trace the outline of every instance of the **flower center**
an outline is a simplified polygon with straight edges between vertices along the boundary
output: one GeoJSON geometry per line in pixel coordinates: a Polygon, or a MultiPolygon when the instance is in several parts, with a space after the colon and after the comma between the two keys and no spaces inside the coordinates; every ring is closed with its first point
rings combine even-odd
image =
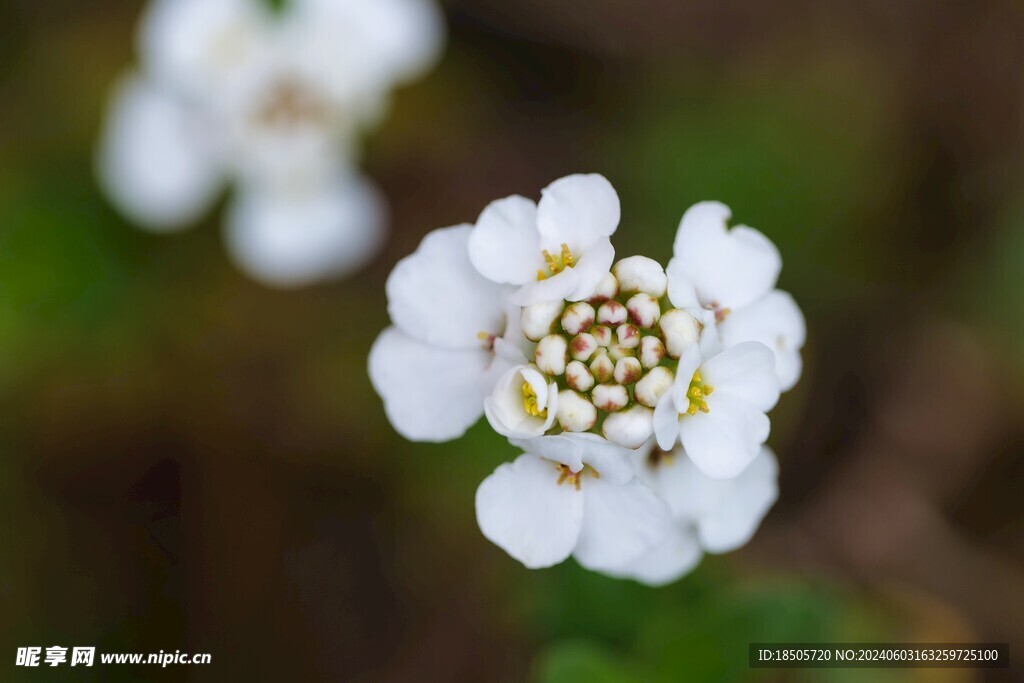
{"type": "Polygon", "coordinates": [[[546,265],[546,269],[538,269],[537,274],[538,281],[544,280],[574,266],[574,257],[570,249],[567,244],[563,243],[559,254],[553,255],[545,249],[541,252],[546,265]]]}
{"type": "Polygon", "coordinates": [[[329,110],[327,104],[318,94],[300,82],[293,80],[284,80],[271,90],[266,103],[257,114],[258,121],[266,126],[283,128],[296,127],[305,124],[320,125],[329,118],[329,110]]]}
{"type": "Polygon", "coordinates": [[[569,483],[579,492],[583,475],[588,474],[596,478],[600,478],[600,474],[588,465],[584,465],[583,469],[578,472],[573,472],[567,465],[561,464],[557,464],[556,469],[559,473],[557,484],[569,483]]]}
{"type": "Polygon", "coordinates": [[[700,372],[696,370],[691,381],[686,395],[689,400],[689,405],[685,413],[695,416],[697,412],[710,413],[705,397],[713,392],[714,388],[708,384],[703,384],[700,372]]]}
{"type": "Polygon", "coordinates": [[[522,391],[524,398],[524,409],[530,416],[537,417],[546,418],[547,414],[547,409],[542,410],[538,407],[537,396],[529,382],[524,382],[522,386],[522,391]]]}

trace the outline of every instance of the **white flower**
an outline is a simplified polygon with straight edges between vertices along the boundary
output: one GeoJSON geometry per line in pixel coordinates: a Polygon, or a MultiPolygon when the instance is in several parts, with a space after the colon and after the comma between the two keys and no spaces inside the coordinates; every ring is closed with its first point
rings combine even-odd
{"type": "Polygon", "coordinates": [[[674,256],[667,268],[669,297],[674,305],[691,313],[706,326],[704,347],[711,348],[707,341],[717,341],[722,349],[747,341],[759,341],[773,351],[776,357],[776,367],[782,390],[789,390],[798,381],[802,368],[800,352],[806,336],[804,317],[791,296],[775,288],[782,265],[780,254],[772,242],[760,232],[747,226],[726,227],[731,214],[729,207],[717,202],[702,202],[691,207],[683,216],[675,239],[674,256]]]}
{"type": "Polygon", "coordinates": [[[491,425],[500,435],[518,438],[543,435],[554,423],[558,408],[558,385],[548,381],[535,365],[520,365],[509,370],[500,378],[491,396],[484,400],[484,411],[491,425]]]}
{"type": "Polygon", "coordinates": [[[98,157],[98,174],[111,199],[130,219],[150,229],[167,231],[187,227],[205,213],[230,183],[238,184],[240,194],[228,217],[228,247],[237,263],[255,277],[274,285],[297,285],[351,271],[375,253],[383,237],[384,214],[380,197],[352,168],[360,131],[380,118],[390,88],[421,73],[437,57],[444,32],[434,0],[292,0],[278,13],[259,0],[153,0],[143,19],[139,36],[140,68],[115,90],[98,157]]]}
{"type": "Polygon", "coordinates": [[[399,262],[387,281],[388,309],[394,326],[381,333],[370,352],[369,371],[375,389],[384,400],[386,413],[397,432],[414,441],[445,441],[462,435],[484,413],[484,401],[508,367],[527,361],[522,349],[530,349],[518,326],[518,310],[510,310],[506,300],[512,288],[495,284],[481,277],[468,261],[467,244],[472,227],[467,225],[436,230],[426,236],[415,253],[399,262]]]}
{"type": "Polygon", "coordinates": [[[659,446],[667,451],[680,441],[691,459],[707,476],[715,478],[731,478],[740,473],[757,455],[770,432],[770,421],[766,414],[776,403],[779,397],[779,382],[774,370],[774,356],[768,348],[757,342],[743,342],[703,360],[699,344],[691,344],[679,360],[673,388],[662,396],[654,411],[653,428],[659,446]]]}
{"type": "Polygon", "coordinates": [[[593,296],[613,265],[614,251],[609,238],[616,230],[620,217],[620,204],[616,192],[603,176],[593,174],[569,176],[556,181],[544,189],[539,205],[521,196],[512,196],[492,203],[482,212],[470,241],[470,258],[479,272],[494,282],[511,284],[520,287],[512,299],[513,303],[524,305],[547,301],[579,301],[593,296]]]}
{"type": "Polygon", "coordinates": [[[629,564],[649,551],[669,535],[672,527],[669,507],[648,488],[636,481],[628,467],[605,469],[585,456],[583,466],[576,472],[564,463],[524,453],[513,462],[501,465],[481,483],[476,495],[477,521],[484,536],[529,568],[542,568],[557,564],[572,556],[585,568],[601,571],[629,564]]]}
{"type": "Polygon", "coordinates": [[[663,585],[676,580],[690,571],[698,564],[704,552],[715,554],[730,552],[746,544],[778,497],[778,462],[769,448],[763,447],[757,457],[737,477],[730,479],[713,479],[702,473],[679,447],[668,453],[657,449],[652,443],[649,448],[640,449],[632,456],[638,479],[642,481],[670,506],[675,525],[668,537],[648,553],[634,561],[608,572],[615,576],[632,578],[650,585],[663,585]]]}

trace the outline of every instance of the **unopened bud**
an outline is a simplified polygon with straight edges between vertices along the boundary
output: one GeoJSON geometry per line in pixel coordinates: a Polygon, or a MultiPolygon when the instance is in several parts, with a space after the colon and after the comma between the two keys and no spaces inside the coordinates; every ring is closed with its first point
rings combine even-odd
{"type": "Polygon", "coordinates": [[[586,361],[590,359],[598,347],[597,342],[591,334],[587,333],[583,333],[575,336],[569,344],[570,349],[570,353],[575,360],[586,361]]]}
{"type": "Polygon", "coordinates": [[[667,277],[663,268],[657,261],[643,256],[633,256],[620,260],[613,268],[613,272],[619,282],[620,290],[624,292],[643,292],[659,298],[667,292],[667,277]]]}
{"type": "Polygon", "coordinates": [[[597,314],[597,322],[602,325],[606,325],[614,327],[626,321],[627,313],[625,306],[613,300],[610,300],[603,303],[599,308],[597,314]]]}
{"type": "Polygon", "coordinates": [[[567,360],[566,356],[568,345],[563,336],[552,334],[541,339],[537,346],[535,353],[536,363],[540,370],[550,375],[558,376],[565,372],[567,360]]]}
{"type": "Polygon", "coordinates": [[[610,358],[604,349],[600,349],[596,356],[589,366],[597,382],[607,382],[612,378],[614,370],[614,361],[610,358]]]}
{"type": "Polygon", "coordinates": [[[627,302],[626,306],[629,317],[635,324],[641,328],[646,329],[652,328],[658,321],[661,314],[660,305],[657,299],[649,294],[641,292],[633,295],[627,302]]]}
{"type": "Polygon", "coordinates": [[[638,403],[652,408],[656,407],[658,401],[664,393],[672,387],[674,380],[674,375],[671,370],[663,366],[654,368],[641,379],[637,383],[634,389],[634,396],[638,403]]]}
{"type": "Polygon", "coordinates": [[[699,330],[697,321],[687,312],[677,309],[672,309],[663,314],[659,322],[660,331],[665,344],[667,355],[674,359],[678,359],[689,345],[697,341],[699,337],[699,330]]]}
{"type": "Polygon", "coordinates": [[[590,333],[595,339],[600,346],[607,347],[613,343],[613,333],[610,327],[602,325],[598,325],[591,328],[590,333]]]}
{"type": "Polygon", "coordinates": [[[632,384],[638,381],[642,374],[642,368],[639,360],[632,357],[619,359],[616,363],[613,376],[616,382],[622,385],[627,385],[632,384]]]}
{"type": "Polygon", "coordinates": [[[644,444],[653,434],[653,410],[645,406],[635,405],[629,409],[609,415],[604,421],[602,430],[605,437],[611,441],[627,448],[635,449],[644,444]]]}
{"type": "Polygon", "coordinates": [[[555,302],[544,302],[528,305],[522,309],[520,320],[523,334],[532,341],[538,341],[550,333],[555,322],[563,310],[564,302],[559,301],[555,302]]]}
{"type": "Polygon", "coordinates": [[[616,330],[616,336],[619,344],[624,347],[629,348],[636,348],[640,342],[640,333],[638,327],[627,323],[619,326],[616,330]]]}
{"type": "Polygon", "coordinates": [[[652,336],[645,336],[640,340],[639,353],[639,358],[641,363],[644,368],[652,368],[658,366],[661,362],[665,355],[666,351],[664,343],[659,338],[652,336]]]}
{"type": "Polygon", "coordinates": [[[617,360],[628,357],[635,357],[636,353],[636,347],[625,345],[618,343],[616,343],[608,348],[609,355],[613,360],[617,360]]]}
{"type": "Polygon", "coordinates": [[[571,388],[581,392],[587,392],[592,388],[595,382],[593,375],[584,363],[574,360],[567,365],[565,374],[567,384],[571,388]]]}
{"type": "Polygon", "coordinates": [[[626,388],[618,384],[598,384],[593,390],[591,395],[595,406],[599,409],[606,412],[612,413],[622,409],[629,403],[629,395],[626,388]]]}
{"type": "Polygon", "coordinates": [[[598,284],[593,295],[590,300],[591,303],[597,304],[616,297],[619,292],[619,283],[613,274],[609,272],[602,279],[598,284]]]}
{"type": "Polygon", "coordinates": [[[576,302],[567,307],[562,315],[561,320],[562,328],[571,335],[578,334],[582,332],[586,332],[593,324],[595,319],[595,310],[591,305],[585,302],[576,302]]]}
{"type": "Polygon", "coordinates": [[[564,390],[559,392],[556,418],[564,430],[570,432],[583,432],[588,430],[596,424],[597,418],[597,410],[593,404],[577,392],[570,390],[564,390]]]}

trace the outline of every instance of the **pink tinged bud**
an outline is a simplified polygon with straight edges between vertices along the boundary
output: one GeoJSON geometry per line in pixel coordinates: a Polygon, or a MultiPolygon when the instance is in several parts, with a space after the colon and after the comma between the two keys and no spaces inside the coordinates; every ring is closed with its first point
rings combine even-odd
{"type": "Polygon", "coordinates": [[[658,366],[661,362],[665,355],[666,351],[664,343],[658,338],[653,336],[645,336],[640,340],[639,357],[642,366],[649,369],[658,366]]]}
{"type": "Polygon", "coordinates": [[[601,304],[597,313],[597,322],[602,325],[607,325],[613,327],[617,326],[625,321],[628,315],[625,306],[615,301],[610,300],[601,304]]]}
{"type": "Polygon", "coordinates": [[[590,333],[582,333],[574,337],[569,345],[571,355],[575,360],[586,361],[592,357],[594,353],[598,348],[598,343],[590,333]]]}
{"type": "Polygon", "coordinates": [[[642,292],[658,298],[664,296],[667,290],[667,276],[661,265],[652,259],[641,256],[633,256],[620,260],[613,268],[613,272],[619,281],[620,289],[623,293],[636,292],[642,292]]]}
{"type": "Polygon", "coordinates": [[[592,428],[597,423],[597,410],[594,405],[583,396],[573,390],[564,390],[558,393],[558,404],[556,418],[563,429],[569,432],[583,432],[592,428]]]}
{"type": "Polygon", "coordinates": [[[550,333],[555,322],[561,314],[564,306],[562,301],[556,302],[545,302],[532,304],[523,308],[521,314],[521,326],[524,335],[532,341],[538,341],[550,333]]]}
{"type": "Polygon", "coordinates": [[[615,298],[619,292],[619,283],[612,273],[607,273],[602,279],[597,286],[594,294],[590,302],[596,304],[615,298]]]}
{"type": "Polygon", "coordinates": [[[595,310],[591,305],[585,302],[576,302],[567,307],[561,317],[561,324],[563,329],[572,336],[586,331],[593,325],[595,318],[595,310]]]}
{"type": "Polygon", "coordinates": [[[622,385],[627,385],[632,384],[638,381],[642,374],[642,368],[640,362],[635,358],[622,358],[616,362],[613,378],[614,376],[615,381],[622,385]]]}
{"type": "Polygon", "coordinates": [[[636,348],[640,342],[640,334],[639,330],[636,326],[627,323],[619,326],[616,330],[616,335],[619,345],[628,348],[636,348]]]}
{"type": "Polygon", "coordinates": [[[659,322],[659,327],[666,349],[667,355],[674,359],[678,359],[689,345],[696,342],[699,337],[699,330],[697,321],[687,312],[677,309],[672,309],[663,314],[659,322]]]}
{"type": "Polygon", "coordinates": [[[566,368],[568,343],[562,336],[552,334],[541,339],[537,346],[535,353],[536,364],[541,371],[554,376],[562,375],[566,368]]]}
{"type": "Polygon", "coordinates": [[[671,370],[663,366],[654,368],[637,383],[634,389],[634,396],[638,403],[652,408],[656,407],[658,401],[672,386],[674,382],[674,375],[671,370]]]}
{"type": "Polygon", "coordinates": [[[595,339],[600,346],[607,347],[611,345],[613,341],[613,334],[611,328],[601,325],[591,327],[590,333],[595,339]]]}
{"type": "Polygon", "coordinates": [[[629,400],[629,395],[626,388],[618,384],[598,384],[593,390],[591,395],[594,405],[602,411],[612,413],[620,410],[628,404],[629,400]]]}
{"type": "Polygon", "coordinates": [[[660,305],[657,299],[651,295],[646,293],[637,293],[627,301],[626,306],[629,317],[638,327],[645,329],[651,329],[658,321],[661,314],[660,305]]]}
{"type": "Polygon", "coordinates": [[[630,357],[635,357],[636,351],[635,347],[625,345],[617,343],[608,348],[608,352],[610,357],[614,360],[630,357]]]}
{"type": "Polygon", "coordinates": [[[611,441],[627,448],[637,448],[644,444],[653,434],[653,409],[640,405],[634,405],[630,409],[609,415],[604,421],[602,430],[605,437],[611,441]]]}
{"type": "Polygon", "coordinates": [[[592,388],[595,382],[593,374],[584,363],[574,360],[567,365],[566,372],[566,380],[569,387],[581,392],[587,392],[592,388]]]}
{"type": "Polygon", "coordinates": [[[614,371],[614,362],[602,348],[590,365],[590,369],[594,376],[597,382],[607,382],[612,378],[614,371]]]}

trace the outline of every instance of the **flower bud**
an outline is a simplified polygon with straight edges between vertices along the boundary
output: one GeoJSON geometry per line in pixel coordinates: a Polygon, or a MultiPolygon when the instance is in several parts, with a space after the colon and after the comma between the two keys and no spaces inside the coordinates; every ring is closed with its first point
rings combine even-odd
{"type": "Polygon", "coordinates": [[[591,305],[585,302],[576,302],[567,307],[561,317],[561,324],[563,329],[572,336],[586,331],[593,325],[595,318],[595,310],[591,305]]]}
{"type": "Polygon", "coordinates": [[[608,350],[609,355],[613,360],[617,361],[620,359],[628,357],[635,357],[636,353],[636,348],[618,343],[614,343],[608,350]]]}
{"type": "Polygon", "coordinates": [[[609,327],[601,325],[597,325],[591,328],[590,333],[595,339],[600,346],[607,347],[611,345],[613,341],[612,331],[609,327]]]}
{"type": "Polygon", "coordinates": [[[599,308],[597,314],[597,322],[602,325],[606,325],[614,327],[626,321],[627,315],[626,308],[621,304],[613,300],[610,300],[603,303],[599,308]]]}
{"type": "Polygon", "coordinates": [[[663,314],[659,322],[659,327],[665,344],[667,355],[674,359],[678,359],[688,345],[697,341],[699,337],[698,322],[688,313],[678,309],[672,309],[663,314]]]}
{"type": "Polygon", "coordinates": [[[550,333],[555,322],[563,310],[564,302],[559,301],[555,302],[544,302],[528,305],[522,309],[520,320],[523,334],[532,341],[538,341],[550,333]]]}
{"type": "Polygon", "coordinates": [[[596,424],[597,418],[597,410],[593,404],[580,394],[571,390],[564,390],[558,393],[557,420],[564,430],[570,432],[583,432],[588,430],[596,424]]]}
{"type": "Polygon", "coordinates": [[[674,382],[674,375],[672,371],[662,365],[654,368],[637,383],[634,389],[634,396],[637,402],[648,407],[654,408],[663,394],[671,388],[674,382]]]}
{"type": "Polygon", "coordinates": [[[611,413],[622,409],[628,404],[629,400],[628,392],[626,388],[618,384],[598,384],[593,390],[591,395],[595,406],[600,410],[611,413]]]}
{"type": "Polygon", "coordinates": [[[636,348],[640,342],[640,333],[637,327],[627,323],[619,326],[616,330],[617,339],[619,344],[626,348],[636,348]]]}
{"type": "Polygon", "coordinates": [[[640,340],[639,353],[639,358],[642,366],[649,369],[658,366],[661,362],[665,355],[666,351],[664,343],[659,338],[652,336],[645,336],[640,340]]]}
{"type": "Polygon", "coordinates": [[[612,378],[614,370],[614,361],[610,358],[604,349],[600,349],[596,356],[589,366],[597,382],[607,382],[612,378]]]}
{"type": "Polygon", "coordinates": [[[609,272],[602,279],[598,284],[593,295],[589,302],[596,304],[615,298],[619,292],[619,283],[613,274],[609,272]]]}
{"type": "Polygon", "coordinates": [[[567,384],[571,388],[581,392],[587,392],[594,386],[594,376],[584,363],[574,360],[568,364],[565,372],[567,384]]]}
{"type": "Polygon", "coordinates": [[[660,305],[657,299],[651,295],[646,293],[637,293],[627,301],[626,306],[629,317],[635,324],[641,328],[646,329],[652,328],[658,321],[661,314],[660,305]]]}
{"type": "Polygon", "coordinates": [[[667,277],[663,268],[657,261],[643,256],[633,256],[620,260],[613,268],[613,273],[619,281],[620,291],[625,292],[642,292],[658,298],[664,296],[667,290],[667,277]]]}
{"type": "Polygon", "coordinates": [[[591,334],[587,333],[583,333],[575,336],[570,343],[570,353],[575,360],[586,361],[591,358],[598,347],[597,342],[591,334]]]}
{"type": "Polygon", "coordinates": [[[568,343],[563,336],[552,334],[541,339],[537,346],[535,353],[536,363],[540,370],[550,375],[558,376],[563,374],[566,368],[568,343]]]}
{"type": "Polygon", "coordinates": [[[618,359],[616,363],[613,376],[616,382],[622,385],[627,385],[632,384],[638,381],[642,374],[642,368],[639,360],[632,357],[618,359]]]}
{"type": "Polygon", "coordinates": [[[635,449],[644,444],[653,434],[653,410],[645,406],[635,405],[629,409],[609,415],[604,421],[602,430],[605,437],[611,441],[627,448],[635,449]]]}

